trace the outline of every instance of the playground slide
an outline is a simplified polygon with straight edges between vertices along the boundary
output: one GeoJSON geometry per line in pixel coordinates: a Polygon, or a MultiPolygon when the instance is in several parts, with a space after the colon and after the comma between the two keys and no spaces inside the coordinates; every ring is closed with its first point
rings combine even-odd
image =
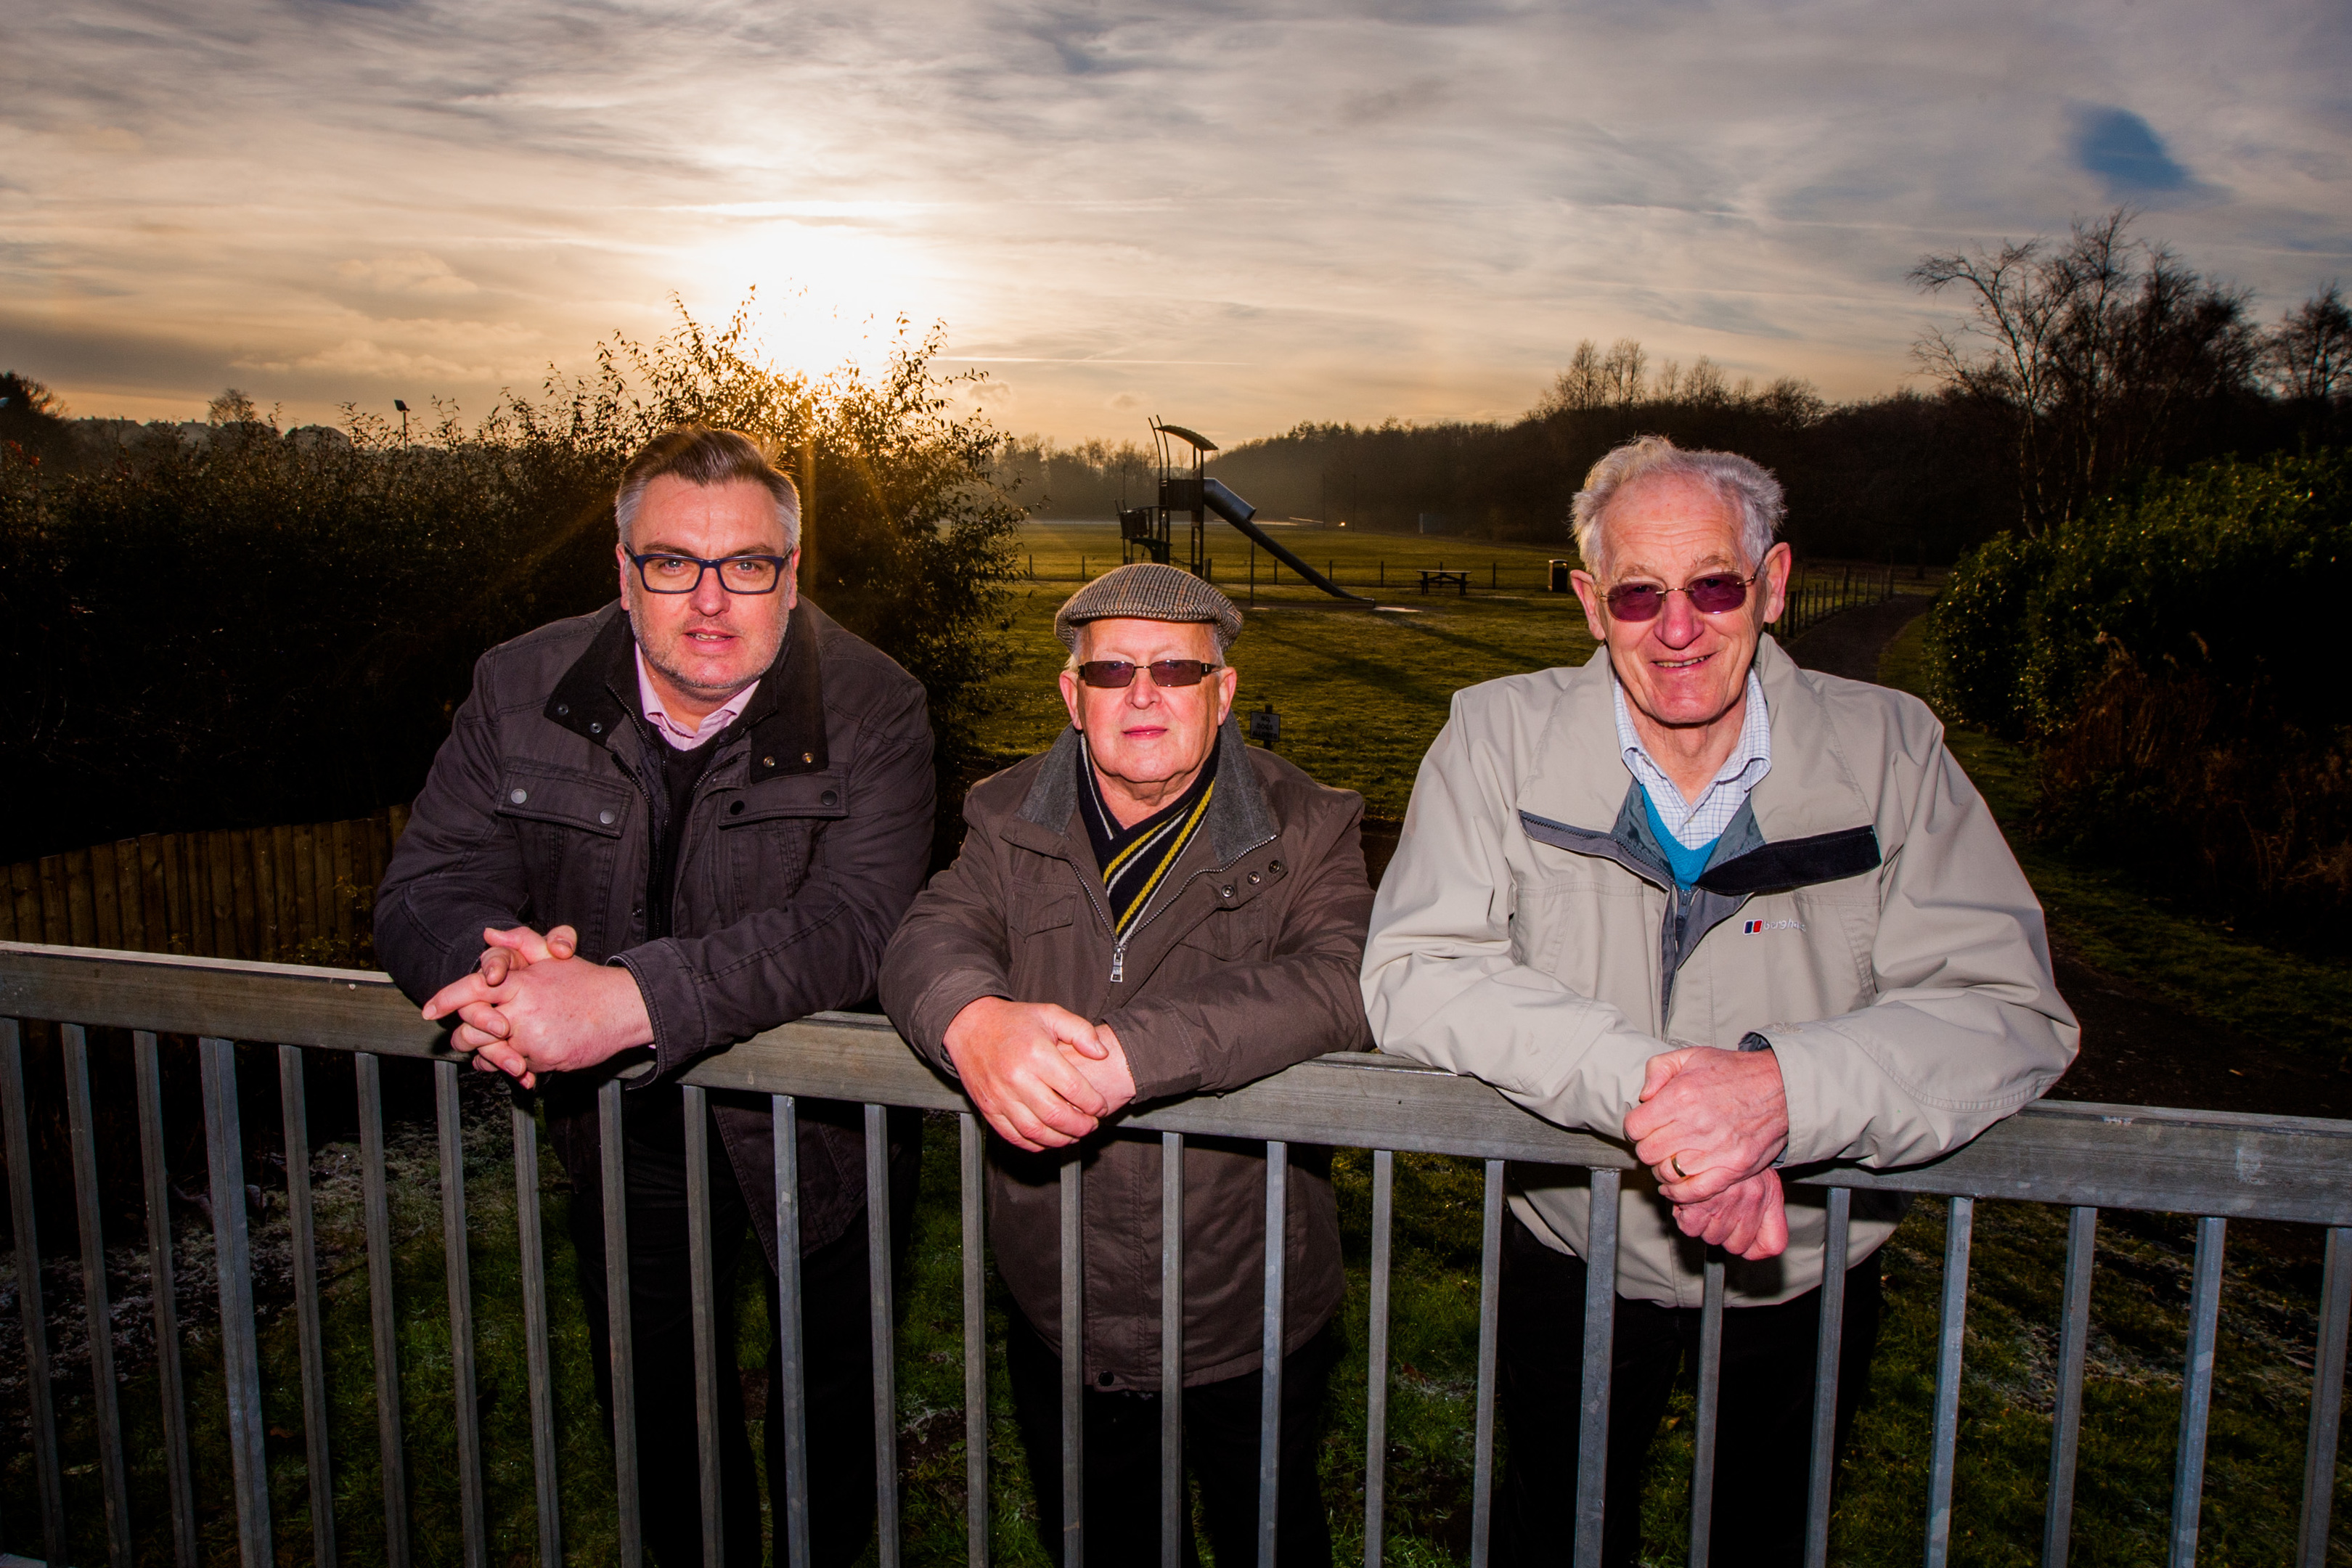
{"type": "Polygon", "coordinates": [[[1253,523],[1255,509],[1214,477],[1203,480],[1203,501],[1208,508],[1309,584],[1336,597],[1366,604],[1374,602],[1342,589],[1253,523]]]}

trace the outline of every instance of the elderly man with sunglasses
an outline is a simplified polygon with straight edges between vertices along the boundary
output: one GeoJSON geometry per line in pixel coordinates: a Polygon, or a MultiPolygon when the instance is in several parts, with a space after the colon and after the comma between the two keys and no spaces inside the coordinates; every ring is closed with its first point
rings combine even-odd
{"type": "MultiPolygon", "coordinates": [[[[1089,1563],[1160,1563],[1162,1149],[1157,1135],[1122,1131],[1117,1117],[1129,1104],[1238,1087],[1312,1056],[1370,1045],[1357,979],[1371,897],[1360,841],[1360,796],[1323,787],[1270,751],[1246,748],[1229,715],[1239,679],[1223,656],[1243,620],[1231,600],[1205,582],[1167,565],[1137,563],[1108,573],[1064,605],[1055,629],[1072,654],[1059,683],[1072,724],[1051,749],[972,787],[961,854],[919,897],[884,958],[884,1006],[917,1051],[959,1080],[991,1126],[990,1223],[996,1264],[1014,1300],[1007,1356],[1045,1547],[1058,1563],[1064,1541],[1060,1386],[1070,1360],[1084,1386],[1084,1552],[1089,1563]],[[1082,1173],[1084,1293],[1080,1343],[1064,1340],[1060,1263],[1061,1173],[1082,1173]]],[[[1219,1563],[1255,1563],[1266,1164],[1263,1145],[1199,1140],[1183,1149],[1182,1458],[1201,1487],[1206,1527],[1219,1563]]],[[[1327,1150],[1290,1154],[1276,1547],[1285,1568],[1321,1568],[1331,1553],[1315,1462],[1342,1278],[1327,1150]]]]}
{"type": "MultiPolygon", "coordinates": [[[[1746,1564],[1801,1561],[1827,1215],[1822,1188],[1783,1186],[1783,1176],[1836,1163],[1913,1164],[1952,1150],[2046,1090],[2072,1059],[2079,1031],[2053,984],[2041,910],[1998,829],[1925,707],[1904,694],[1801,670],[1769,636],[1791,568],[1780,485],[1751,460],[1648,437],[1610,452],[1591,470],[1573,510],[1584,569],[1572,576],[1599,652],[1590,662],[1465,689],[1424,761],[1372,921],[1362,984],[1381,1048],[1479,1078],[1545,1119],[1624,1140],[1639,1161],[1620,1196],[1603,1562],[1635,1562],[1644,1458],[1675,1381],[1696,1357],[1706,1263],[1726,1266],[1720,1407],[1710,1538],[1746,1564]]],[[[1513,1164],[1501,1263],[1500,1394],[1510,1445],[1494,1542],[1499,1564],[1570,1561],[1591,1191],[1580,1170],[1513,1164]]],[[[1852,1210],[1836,1429],[1842,1440],[1864,1383],[1881,1302],[1874,1252],[1900,1218],[1900,1204],[1857,1193],[1852,1210]]]]}
{"type": "MultiPolygon", "coordinates": [[[[688,1125],[677,1075],[703,1057],[776,1025],[870,997],[882,949],[928,868],[935,796],[925,692],[903,669],[797,594],[799,502],[794,488],[743,435],[690,426],[656,437],[624,469],[616,494],[618,604],[542,627],[484,654],[377,896],[376,952],[427,1016],[454,1022],[453,1045],[539,1094],[552,1144],[572,1181],[569,1208],[600,1399],[612,1416],[597,1090],[620,1076],[639,1496],[646,1543],[662,1568],[702,1563],[701,1479],[719,1478],[725,1562],[758,1563],[762,1549],[758,1485],[736,1371],[732,1280],[747,1227],[761,1240],[773,1321],[776,1254],[773,1131],[765,1097],[712,1091],[701,1127],[688,1125]],[[704,1148],[718,1283],[719,1453],[698,1451],[689,1275],[688,1153],[704,1148]]],[[[856,1107],[803,1102],[798,1141],[813,1561],[849,1563],[870,1540],[875,1510],[863,1132],[856,1107]]],[[[914,1194],[915,1124],[893,1128],[893,1237],[905,1238],[914,1194]]],[[[765,1423],[769,1477],[786,1474],[785,1422],[765,1423]]],[[[777,1357],[770,1356],[769,1410],[779,1410],[777,1357]]]]}

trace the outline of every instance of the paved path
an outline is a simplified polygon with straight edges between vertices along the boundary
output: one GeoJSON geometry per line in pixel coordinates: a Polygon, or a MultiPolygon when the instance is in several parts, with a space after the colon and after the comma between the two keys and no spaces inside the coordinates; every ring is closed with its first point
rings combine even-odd
{"type": "Polygon", "coordinates": [[[1888,644],[1910,621],[1932,605],[1933,596],[1922,594],[1905,594],[1877,604],[1844,611],[1814,626],[1788,650],[1801,667],[1849,679],[1875,682],[1879,660],[1888,644]]]}

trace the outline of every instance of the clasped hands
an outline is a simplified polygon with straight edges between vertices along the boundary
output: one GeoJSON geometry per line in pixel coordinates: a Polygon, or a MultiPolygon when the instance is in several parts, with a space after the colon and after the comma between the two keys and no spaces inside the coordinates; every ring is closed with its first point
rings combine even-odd
{"type": "Polygon", "coordinates": [[[944,1045],[968,1095],[998,1133],[1019,1148],[1034,1152],[1076,1142],[1135,1098],[1136,1087],[1122,1047],[1109,1026],[1094,1024],[1055,1005],[1016,1003],[1003,997],[983,997],[961,1008],[945,1031],[944,1045]]]}
{"type": "Polygon", "coordinates": [[[477,1069],[504,1071],[530,1089],[543,1071],[578,1070],[599,1064],[623,1049],[653,1042],[653,1028],[635,979],[626,968],[594,963],[576,956],[577,936],[572,926],[558,926],[543,935],[528,926],[484,930],[485,948],[474,972],[436,992],[421,1011],[428,1022],[454,1015],[458,1020],[450,1038],[455,1048],[473,1053],[477,1069]]]}
{"type": "Polygon", "coordinates": [[[1776,1058],[1770,1050],[1746,1052],[1685,1047],[1650,1058],[1637,1107],[1627,1116],[1623,1129],[1638,1158],[1651,1167],[1683,1233],[1750,1260],[1778,1256],[1789,1243],[1780,1177],[1770,1166],[1788,1142],[1789,1124],[1785,1091],[1776,1058]]]}

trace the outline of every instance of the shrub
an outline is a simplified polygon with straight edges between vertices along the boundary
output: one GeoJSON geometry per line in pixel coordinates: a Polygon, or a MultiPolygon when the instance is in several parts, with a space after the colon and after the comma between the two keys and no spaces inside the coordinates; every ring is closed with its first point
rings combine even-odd
{"type": "Polygon", "coordinates": [[[284,435],[240,398],[217,402],[208,427],[116,427],[68,473],[0,450],[0,761],[11,785],[0,863],[126,834],[355,816],[415,793],[482,650],[549,620],[595,609],[616,595],[610,500],[621,464],[655,431],[691,419],[739,428],[775,447],[809,492],[803,582],[813,599],[904,663],[930,690],[943,775],[956,768],[971,731],[1020,510],[985,479],[997,437],[981,422],[956,419],[930,363],[940,341],[900,333],[885,371],[871,380],[845,368],[820,380],[761,365],[748,353],[746,314],[709,331],[680,310],[678,330],[656,342],[601,344],[598,373],[580,382],[551,382],[540,401],[511,397],[470,428],[451,410],[414,443],[376,419],[347,411],[348,440],[312,428],[284,435]]]}
{"type": "Polygon", "coordinates": [[[2352,697],[2336,608],[2352,590],[2352,456],[2336,450],[2313,457],[2208,463],[2182,476],[2152,476],[2036,542],[1998,538],[1961,563],[1929,633],[1933,689],[1947,716],[2024,738],[2037,747],[2043,795],[2038,829],[2150,869],[2226,914],[2284,923],[2338,910],[2352,900],[2352,697]]]}

